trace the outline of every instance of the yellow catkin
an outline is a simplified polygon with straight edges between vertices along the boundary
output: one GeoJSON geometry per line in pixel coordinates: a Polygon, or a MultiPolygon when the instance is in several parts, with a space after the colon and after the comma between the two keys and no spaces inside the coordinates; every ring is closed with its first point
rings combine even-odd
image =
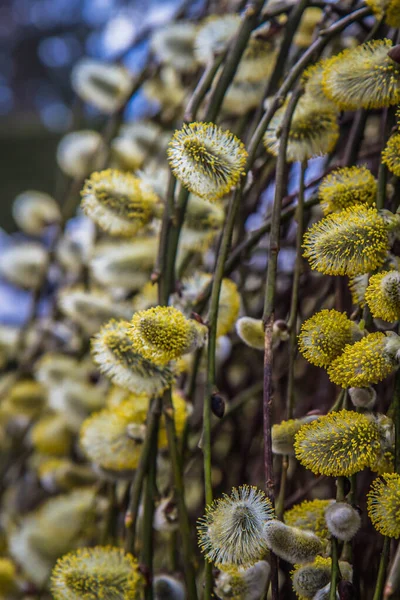
{"type": "Polygon", "coordinates": [[[375,318],[379,318],[389,322],[397,321],[400,317],[400,272],[392,270],[372,275],[365,293],[365,298],[372,315],[375,318]]]}
{"type": "Polygon", "coordinates": [[[169,145],[168,152],[169,163],[174,174],[187,189],[197,195],[212,201],[220,198],[230,191],[232,187],[236,185],[243,174],[247,158],[247,153],[242,142],[228,131],[224,131],[212,123],[193,122],[176,131],[169,145]]]}
{"type": "MultiPolygon", "coordinates": [[[[292,118],[289,134],[286,156],[288,161],[304,161],[316,156],[322,155],[331,151],[336,143],[339,133],[339,128],[337,122],[337,113],[329,107],[318,104],[309,96],[303,96],[298,103],[292,118]]],[[[267,151],[275,156],[279,154],[280,142],[280,132],[287,105],[285,105],[276,112],[263,139],[264,145],[267,151]]]]}
{"type": "Polygon", "coordinates": [[[328,275],[343,275],[356,276],[376,269],[383,265],[389,249],[389,240],[387,226],[385,221],[375,208],[368,208],[361,205],[356,205],[339,212],[330,214],[312,226],[304,235],[304,255],[309,261],[311,268],[328,275]]]}
{"type": "Polygon", "coordinates": [[[339,412],[333,412],[303,426],[296,435],[295,442],[295,450],[296,456],[300,463],[317,475],[337,476],[349,476],[364,469],[374,458],[379,448],[379,435],[378,430],[374,423],[364,415],[351,411],[343,410],[339,412]]]}
{"type": "Polygon", "coordinates": [[[351,387],[365,387],[369,385],[378,383],[387,377],[396,367],[396,362],[393,356],[388,350],[388,343],[392,339],[386,337],[384,333],[380,332],[376,332],[368,335],[361,340],[352,345],[347,345],[342,354],[333,361],[328,369],[328,375],[332,382],[344,388],[351,387]]]}
{"type": "Polygon", "coordinates": [[[324,92],[342,110],[355,110],[359,108],[381,108],[397,104],[400,100],[400,66],[389,57],[388,53],[393,46],[392,41],[387,39],[373,40],[353,48],[347,49],[326,61],[322,80],[324,92]]]}
{"type": "Polygon", "coordinates": [[[294,506],[289,510],[285,512],[284,517],[285,523],[291,526],[306,530],[313,531],[319,538],[326,539],[330,537],[326,524],[325,517],[325,510],[334,500],[326,500],[316,499],[311,501],[308,500],[304,501],[300,504],[294,506]]]}
{"type": "Polygon", "coordinates": [[[386,24],[390,27],[399,28],[400,26],[400,0],[365,0],[366,5],[370,7],[373,11],[375,15],[379,19],[383,19],[386,24]]]}
{"type": "Polygon", "coordinates": [[[303,323],[298,339],[298,343],[300,351],[309,362],[317,366],[326,367],[341,353],[346,345],[352,342],[353,337],[356,333],[357,329],[354,323],[345,314],[333,309],[325,309],[313,315],[313,316],[303,323]]]}
{"type": "Polygon", "coordinates": [[[377,186],[376,181],[371,172],[364,166],[353,166],[338,169],[325,177],[322,181],[319,190],[320,205],[325,215],[333,212],[337,212],[356,204],[363,204],[368,206],[372,206],[376,200],[377,186]]]}
{"type": "Polygon", "coordinates": [[[369,516],[375,528],[383,535],[393,538],[400,538],[400,475],[394,473],[390,474],[386,473],[374,481],[367,496],[367,506],[369,516]]]}
{"type": "Polygon", "coordinates": [[[208,332],[207,327],[193,319],[187,319],[181,311],[171,306],[166,307],[158,306],[134,314],[129,332],[134,350],[148,360],[160,365],[165,365],[170,361],[192,351],[204,343],[208,332]]]}
{"type": "Polygon", "coordinates": [[[388,168],[396,177],[400,177],[400,133],[394,133],[389,139],[382,153],[382,161],[388,168]]]}
{"type": "Polygon", "coordinates": [[[175,367],[170,365],[158,365],[146,359],[133,348],[132,341],[130,337],[131,322],[110,320],[92,340],[92,357],[99,370],[111,380],[114,384],[134,393],[153,395],[162,394],[173,382],[175,375],[175,367]]]}
{"type": "Polygon", "coordinates": [[[126,600],[139,600],[143,591],[144,579],[140,572],[137,560],[130,553],[125,553],[123,549],[109,546],[97,546],[92,548],[82,548],[68,554],[58,560],[53,570],[51,580],[51,590],[55,600],[109,600],[113,598],[120,598],[126,600]]]}
{"type": "Polygon", "coordinates": [[[82,198],[81,206],[83,211],[100,227],[112,235],[118,235],[129,237],[148,224],[153,218],[159,214],[160,207],[158,198],[147,184],[132,174],[114,169],[108,169],[100,172],[95,172],[87,179],[81,192],[82,198]]]}

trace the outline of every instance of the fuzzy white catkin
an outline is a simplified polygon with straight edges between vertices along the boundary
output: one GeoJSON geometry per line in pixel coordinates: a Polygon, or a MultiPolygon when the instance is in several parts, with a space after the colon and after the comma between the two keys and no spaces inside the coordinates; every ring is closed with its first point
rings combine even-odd
{"type": "Polygon", "coordinates": [[[335,502],[328,506],[325,512],[325,518],[328,529],[333,536],[342,541],[349,541],[355,536],[361,525],[361,518],[357,510],[345,502],[335,502]]]}
{"type": "Polygon", "coordinates": [[[370,385],[369,387],[363,388],[352,387],[348,389],[350,398],[354,406],[363,408],[371,410],[375,404],[377,397],[376,391],[370,385]]]}

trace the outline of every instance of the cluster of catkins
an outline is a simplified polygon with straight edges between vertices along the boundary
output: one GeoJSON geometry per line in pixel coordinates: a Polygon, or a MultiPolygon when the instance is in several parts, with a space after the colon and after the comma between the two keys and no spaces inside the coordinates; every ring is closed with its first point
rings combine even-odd
{"type": "MultiPolygon", "coordinates": [[[[30,190],[17,196],[13,214],[22,234],[3,252],[0,273],[9,284],[26,291],[33,307],[25,327],[0,326],[1,395],[0,426],[2,515],[0,521],[0,597],[13,600],[27,595],[60,600],[132,600],[144,597],[197,600],[205,572],[206,592],[222,599],[251,600],[262,598],[274,576],[274,556],[293,566],[291,584],[299,599],[332,599],[353,583],[351,543],[362,525],[356,504],[355,475],[366,468],[377,474],[368,493],[368,514],[375,529],[388,538],[400,538],[400,477],[395,445],[400,400],[395,398],[388,415],[374,411],[379,397],[374,387],[395,372],[400,363],[400,338],[394,329],[400,319],[400,265],[395,250],[400,231],[395,178],[400,176],[400,136],[395,108],[400,102],[400,63],[392,28],[400,27],[400,1],[367,1],[359,16],[381,23],[364,43],[352,36],[326,41],[323,58],[298,74],[299,94],[283,93],[256,149],[246,139],[246,119],[271,107],[274,98],[264,99],[267,82],[288,58],[282,53],[294,24],[292,67],[314,40],[325,39],[333,14],[300,2],[272,3],[270,16],[262,11],[221,104],[221,117],[202,120],[192,86],[200,72],[215,73],[209,83],[211,100],[221,81],[218,70],[245,18],[236,13],[207,17],[200,23],[181,21],[152,33],[150,43],[153,65],[141,87],[157,118],[129,123],[121,122],[124,106],[139,87],[125,67],[85,58],[73,68],[72,85],[79,99],[110,117],[105,135],[87,129],[66,134],[58,146],[57,161],[68,190],[62,207],[48,194],[30,190]],[[300,328],[300,315],[273,323],[273,348],[286,345],[299,325],[298,350],[310,364],[324,369],[331,383],[343,389],[327,415],[314,412],[294,419],[297,408],[270,431],[276,464],[280,455],[294,469],[301,465],[316,475],[337,478],[337,498],[297,501],[284,512],[284,490],[276,511],[269,495],[251,485],[241,485],[208,505],[197,525],[200,550],[216,570],[201,569],[188,549],[195,530],[195,517],[203,512],[203,476],[197,466],[198,447],[223,459],[234,480],[241,476],[230,459],[232,430],[216,420],[201,423],[197,390],[214,369],[231,396],[236,385],[243,392],[255,381],[245,375],[252,362],[261,367],[256,350],[264,350],[264,325],[259,317],[264,273],[250,265],[224,270],[213,323],[206,319],[218,275],[214,269],[218,236],[227,225],[227,198],[241,187],[243,208],[250,197],[255,212],[284,145],[286,163],[300,163],[303,173],[310,158],[334,154],[340,138],[343,111],[357,111],[362,115],[384,108],[392,125],[382,153],[378,182],[368,166],[339,166],[319,179],[317,221],[306,230],[298,250],[314,271],[327,276],[347,276],[354,307],[352,316],[329,305],[306,317],[300,328]],[[257,164],[268,167],[263,188],[257,189],[257,164]],[[217,434],[214,446],[201,433],[204,425],[217,434]],[[70,219],[77,192],[82,193],[78,216],[70,219]],[[246,144],[217,122],[220,118],[245,139],[246,144]],[[177,235],[176,244],[164,244],[171,230],[177,235]],[[373,37],[384,28],[389,38],[373,37]],[[343,488],[351,478],[351,495],[343,488]],[[239,353],[252,358],[246,366],[239,353]]],[[[227,405],[226,416],[240,410],[258,423],[260,412],[239,399],[227,405]]],[[[210,405],[217,418],[224,417],[224,402],[215,385],[210,405]]],[[[213,486],[221,483],[225,472],[221,464],[206,475],[213,486]]],[[[263,453],[257,444],[256,463],[263,453]]]]}

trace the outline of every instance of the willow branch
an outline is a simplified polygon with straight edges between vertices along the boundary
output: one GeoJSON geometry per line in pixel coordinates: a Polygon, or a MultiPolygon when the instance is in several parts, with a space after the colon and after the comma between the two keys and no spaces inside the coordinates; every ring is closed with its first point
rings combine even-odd
{"type": "Polygon", "coordinates": [[[185,497],[184,486],[174,422],[174,412],[171,397],[171,389],[165,393],[163,402],[168,444],[168,448],[172,466],[175,491],[175,496],[178,507],[179,529],[181,534],[182,542],[182,553],[187,591],[188,600],[197,600],[197,594],[195,574],[195,557],[192,546],[191,537],[191,528],[188,514],[185,502],[185,497]]]}
{"type": "MultiPolygon", "coordinates": [[[[296,259],[292,287],[292,293],[290,310],[288,322],[288,326],[290,334],[289,343],[289,356],[288,377],[286,407],[287,419],[293,418],[294,400],[294,371],[297,343],[297,322],[299,291],[299,285],[302,268],[302,243],[304,224],[304,203],[305,175],[307,164],[306,162],[301,164],[298,204],[296,213],[297,217],[296,250],[296,259]]],[[[282,520],[284,508],[285,492],[289,462],[289,457],[287,456],[282,459],[281,477],[280,481],[279,494],[276,506],[276,513],[278,518],[282,520]]]]}
{"type": "Polygon", "coordinates": [[[380,561],[377,580],[373,598],[373,600],[381,600],[382,598],[386,571],[389,559],[390,547],[390,543],[391,539],[389,537],[385,537],[380,561]]]}
{"type": "Polygon", "coordinates": [[[131,487],[129,503],[125,519],[126,532],[125,545],[126,552],[134,552],[137,520],[144,479],[148,470],[153,449],[157,447],[158,430],[161,413],[161,398],[155,398],[152,402],[149,412],[147,426],[139,461],[131,487]]]}
{"type": "MultiPolygon", "coordinates": [[[[272,378],[272,332],[274,316],[276,289],[277,262],[279,250],[280,234],[280,216],[285,188],[286,154],[292,117],[302,90],[297,90],[292,96],[288,104],[282,123],[279,151],[277,162],[275,192],[271,223],[270,242],[268,256],[268,266],[263,317],[265,332],[264,361],[263,417],[264,463],[266,493],[274,505],[274,481],[271,430],[272,378]]],[[[271,582],[272,600],[277,600],[279,596],[278,575],[278,562],[276,557],[271,551],[271,582]]]]}

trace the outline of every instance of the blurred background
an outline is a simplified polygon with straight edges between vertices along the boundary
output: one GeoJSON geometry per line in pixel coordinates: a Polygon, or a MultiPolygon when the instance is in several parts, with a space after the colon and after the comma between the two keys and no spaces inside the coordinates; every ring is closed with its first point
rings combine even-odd
{"type": "MultiPolygon", "coordinates": [[[[147,37],[151,30],[166,23],[182,11],[188,18],[195,18],[206,0],[183,1],[179,0],[2,0],[0,7],[0,170],[1,192],[0,225],[4,229],[11,232],[16,228],[11,215],[11,204],[17,194],[27,189],[36,189],[57,195],[56,184],[57,172],[55,154],[60,137],[71,128],[101,128],[103,120],[95,110],[86,110],[82,113],[75,104],[70,82],[70,72],[75,62],[83,56],[120,61],[134,73],[140,69],[146,59],[148,48],[147,37]]],[[[139,92],[126,107],[125,120],[134,120],[150,113],[154,110],[139,92]]]]}

